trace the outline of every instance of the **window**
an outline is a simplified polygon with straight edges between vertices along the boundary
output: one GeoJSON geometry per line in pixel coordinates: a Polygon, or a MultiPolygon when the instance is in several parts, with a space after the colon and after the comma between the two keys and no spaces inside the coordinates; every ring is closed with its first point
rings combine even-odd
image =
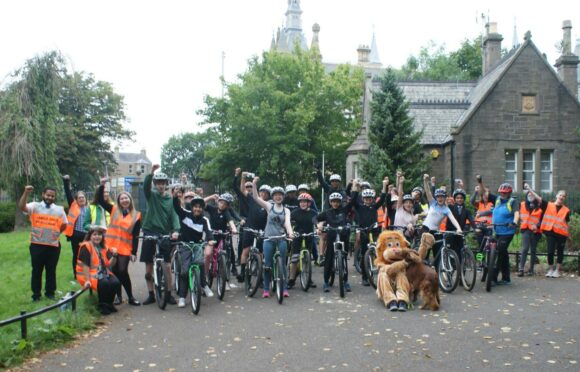
{"type": "Polygon", "coordinates": [[[535,161],[535,150],[524,150],[523,155],[523,166],[522,170],[523,174],[523,182],[528,184],[531,188],[535,190],[535,161]]]}
{"type": "Polygon", "coordinates": [[[540,192],[553,192],[553,179],[552,175],[553,165],[553,151],[549,150],[541,150],[540,179],[540,192]]]}
{"type": "Polygon", "coordinates": [[[141,165],[141,174],[144,174],[145,172],[145,165],[141,165]]]}
{"type": "Polygon", "coordinates": [[[132,164],[130,164],[128,169],[130,170],[128,170],[129,174],[132,174],[133,172],[133,168],[132,164]]]}
{"type": "Polygon", "coordinates": [[[505,182],[510,183],[514,189],[517,189],[517,150],[505,150],[505,173],[504,178],[505,182]]]}
{"type": "Polygon", "coordinates": [[[353,179],[357,179],[359,176],[359,163],[357,162],[353,162],[353,170],[352,175],[353,173],[353,179]]]}

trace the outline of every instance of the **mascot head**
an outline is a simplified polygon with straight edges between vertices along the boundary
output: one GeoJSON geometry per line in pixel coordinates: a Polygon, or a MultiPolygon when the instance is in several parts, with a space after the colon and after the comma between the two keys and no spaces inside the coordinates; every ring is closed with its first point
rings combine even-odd
{"type": "Polygon", "coordinates": [[[377,243],[377,257],[374,264],[390,264],[405,258],[409,245],[401,232],[397,231],[392,231],[386,230],[380,234],[377,243]]]}

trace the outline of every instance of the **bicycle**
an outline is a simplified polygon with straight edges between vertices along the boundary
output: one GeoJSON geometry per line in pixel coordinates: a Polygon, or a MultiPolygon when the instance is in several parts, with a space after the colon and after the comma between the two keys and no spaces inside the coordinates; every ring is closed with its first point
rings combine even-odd
{"type": "Polygon", "coordinates": [[[485,283],[485,288],[487,292],[490,292],[494,280],[497,276],[498,267],[497,240],[493,235],[494,228],[498,226],[507,226],[510,224],[478,224],[476,227],[476,231],[484,235],[480,246],[480,251],[477,255],[477,259],[482,263],[483,271],[481,281],[485,283]]]}
{"type": "Polygon", "coordinates": [[[475,256],[472,250],[468,247],[467,242],[466,235],[473,232],[473,230],[469,230],[471,231],[464,232],[463,238],[463,242],[461,250],[460,265],[461,268],[460,273],[462,285],[464,289],[468,291],[472,291],[475,285],[477,274],[477,266],[475,256]]]}
{"type": "Polygon", "coordinates": [[[204,253],[203,253],[206,242],[197,243],[191,242],[179,242],[172,256],[172,267],[175,277],[175,289],[179,294],[180,286],[180,277],[182,276],[183,264],[182,260],[186,251],[191,251],[191,256],[187,270],[189,290],[190,290],[192,312],[196,315],[198,314],[201,306],[201,266],[204,261],[204,253]]]}
{"type": "Polygon", "coordinates": [[[312,261],[310,249],[308,248],[306,243],[306,239],[310,238],[315,239],[316,235],[316,231],[311,233],[304,234],[300,234],[296,237],[302,238],[302,240],[297,269],[299,273],[300,277],[300,284],[303,291],[307,292],[310,288],[312,275],[312,261]]]}
{"type": "Polygon", "coordinates": [[[250,298],[254,296],[259,286],[262,279],[262,275],[263,271],[261,254],[257,246],[258,239],[263,239],[264,232],[260,230],[256,230],[249,228],[244,228],[244,231],[250,233],[254,236],[253,243],[249,253],[248,260],[246,265],[245,278],[244,277],[246,295],[250,298]]]}
{"type": "Polygon", "coordinates": [[[456,288],[459,282],[460,262],[457,253],[451,249],[447,237],[453,235],[463,235],[454,231],[436,231],[435,233],[443,238],[435,240],[434,244],[443,243],[443,245],[435,257],[433,262],[439,262],[436,268],[437,274],[438,272],[439,285],[443,292],[448,293],[452,293],[456,288]]]}
{"type": "MultiPolygon", "coordinates": [[[[168,275],[165,271],[165,265],[163,253],[161,251],[161,246],[160,241],[171,239],[169,235],[147,235],[138,237],[143,240],[155,241],[155,255],[153,261],[153,269],[154,291],[155,298],[159,308],[163,311],[165,309],[170,295],[170,288],[168,288],[166,278],[168,275]]],[[[172,243],[172,245],[179,244],[177,243],[172,243]]]]}
{"type": "Polygon", "coordinates": [[[271,289],[275,291],[278,303],[282,305],[284,297],[283,293],[285,285],[285,282],[282,259],[280,254],[279,245],[279,239],[286,239],[286,235],[285,234],[278,236],[272,236],[263,240],[266,241],[274,241],[276,248],[273,255],[272,268],[265,267],[265,261],[263,262],[264,270],[271,270],[270,281],[271,289]]]}
{"type": "Polygon", "coordinates": [[[358,228],[357,231],[368,234],[368,240],[367,249],[364,255],[363,259],[363,263],[361,269],[365,271],[367,279],[375,290],[377,286],[376,280],[378,271],[374,264],[376,257],[376,243],[374,240],[374,236],[373,231],[379,226],[375,222],[372,226],[364,228],[358,228]]]}
{"type": "Polygon", "coordinates": [[[213,283],[213,279],[216,278],[217,293],[220,300],[224,298],[227,279],[228,257],[228,253],[224,248],[224,241],[230,236],[228,232],[224,232],[220,231],[213,231],[214,235],[219,242],[218,244],[213,246],[212,258],[207,271],[207,285],[211,288],[213,283]]]}
{"type": "Polygon", "coordinates": [[[327,225],[322,230],[326,232],[331,231],[337,232],[334,244],[333,242],[334,256],[334,265],[331,271],[329,281],[331,287],[334,283],[335,276],[338,271],[339,289],[340,297],[345,298],[345,282],[347,282],[347,254],[345,251],[344,243],[340,239],[340,233],[344,231],[350,232],[350,225],[336,227],[332,227],[327,225]]]}

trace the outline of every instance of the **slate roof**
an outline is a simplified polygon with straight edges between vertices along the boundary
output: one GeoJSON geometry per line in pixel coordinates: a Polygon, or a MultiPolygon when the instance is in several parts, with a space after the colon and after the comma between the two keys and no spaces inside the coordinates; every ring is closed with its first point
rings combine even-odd
{"type": "Polygon", "coordinates": [[[119,152],[118,155],[119,155],[117,161],[119,163],[143,164],[147,164],[151,165],[153,163],[146,157],[148,156],[141,154],[143,153],[125,153],[119,152]]]}

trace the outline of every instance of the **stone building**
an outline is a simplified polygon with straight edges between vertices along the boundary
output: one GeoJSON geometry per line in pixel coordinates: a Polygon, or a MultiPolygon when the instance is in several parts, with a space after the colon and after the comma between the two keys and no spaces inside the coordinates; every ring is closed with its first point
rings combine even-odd
{"type": "Polygon", "coordinates": [[[119,152],[119,147],[115,147],[114,159],[117,163],[117,167],[110,177],[111,179],[111,189],[117,191],[131,191],[131,183],[140,183],[144,178],[144,176],[151,172],[152,163],[146,155],[146,150],[142,149],[139,153],[135,153],[119,152]]]}

